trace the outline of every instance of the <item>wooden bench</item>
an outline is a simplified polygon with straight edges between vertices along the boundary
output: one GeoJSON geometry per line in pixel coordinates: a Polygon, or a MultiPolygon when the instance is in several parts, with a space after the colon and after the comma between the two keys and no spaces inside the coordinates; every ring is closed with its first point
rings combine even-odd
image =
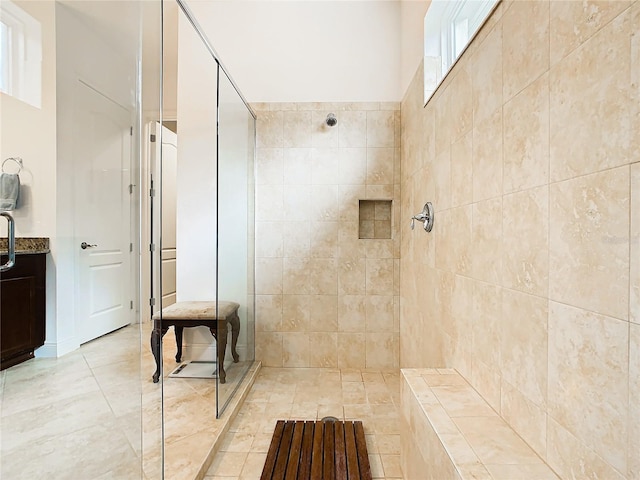
{"type": "Polygon", "coordinates": [[[231,350],[234,362],[239,362],[239,357],[236,348],[240,327],[240,323],[238,315],[239,303],[223,301],[217,302],[211,301],[189,301],[175,303],[154,314],[152,318],[154,323],[151,335],[151,347],[156,363],[156,371],[153,376],[153,382],[157,383],[160,377],[161,367],[160,344],[169,327],[174,325],[177,348],[176,361],[180,363],[182,356],[182,346],[183,328],[188,327],[204,326],[208,328],[216,340],[217,352],[217,367],[220,383],[226,383],[226,373],[224,369],[224,361],[226,350],[228,328],[227,323],[231,324],[232,334],[232,341],[231,350]]]}
{"type": "Polygon", "coordinates": [[[372,478],[362,422],[322,421],[287,421],[279,420],[276,425],[261,477],[261,480],[358,480],[368,480],[372,478]]]}

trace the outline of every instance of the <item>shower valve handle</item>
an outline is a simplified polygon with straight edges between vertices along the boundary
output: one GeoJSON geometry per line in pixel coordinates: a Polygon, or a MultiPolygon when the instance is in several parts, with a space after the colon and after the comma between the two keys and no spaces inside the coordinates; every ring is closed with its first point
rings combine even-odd
{"type": "Polygon", "coordinates": [[[434,219],[434,214],[433,207],[431,202],[427,202],[424,206],[422,212],[419,213],[411,217],[411,221],[410,226],[412,230],[414,229],[416,220],[423,223],[423,227],[426,232],[431,232],[433,227],[434,219]]]}

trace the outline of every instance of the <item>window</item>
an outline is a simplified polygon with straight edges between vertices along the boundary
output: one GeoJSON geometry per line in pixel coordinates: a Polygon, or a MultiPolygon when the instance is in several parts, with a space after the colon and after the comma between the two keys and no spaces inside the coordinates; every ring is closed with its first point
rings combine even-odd
{"type": "Polygon", "coordinates": [[[0,92],[10,95],[35,107],[40,108],[41,104],[41,66],[42,58],[41,25],[37,20],[9,0],[1,0],[0,5],[0,92]]]}
{"type": "Polygon", "coordinates": [[[424,69],[425,77],[425,103],[428,101],[448,72],[465,49],[500,0],[432,0],[424,19],[425,49],[424,69]]]}

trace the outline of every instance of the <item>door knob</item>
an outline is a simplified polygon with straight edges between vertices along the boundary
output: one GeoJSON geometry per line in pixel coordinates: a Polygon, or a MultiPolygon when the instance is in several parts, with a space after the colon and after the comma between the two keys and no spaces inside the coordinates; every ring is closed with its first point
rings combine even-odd
{"type": "Polygon", "coordinates": [[[81,246],[82,249],[85,249],[95,247],[98,245],[94,244],[89,244],[86,242],[82,242],[80,246],[81,246]]]}

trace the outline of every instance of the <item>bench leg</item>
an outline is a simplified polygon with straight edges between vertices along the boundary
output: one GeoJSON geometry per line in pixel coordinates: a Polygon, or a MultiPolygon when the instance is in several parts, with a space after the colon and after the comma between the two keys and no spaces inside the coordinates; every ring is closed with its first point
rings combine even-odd
{"type": "Polygon", "coordinates": [[[224,361],[226,350],[227,334],[227,330],[226,325],[224,321],[218,321],[218,329],[211,328],[210,330],[212,334],[216,339],[217,361],[217,366],[219,379],[221,384],[226,383],[226,373],[224,367],[224,361]]]}
{"type": "Polygon", "coordinates": [[[177,351],[175,358],[176,362],[180,362],[181,361],[182,353],[182,349],[183,331],[184,327],[174,326],[175,335],[176,339],[177,351]]]}
{"type": "Polygon", "coordinates": [[[160,328],[160,322],[155,323],[152,331],[150,340],[151,348],[156,364],[156,370],[153,376],[153,383],[158,383],[161,372],[162,360],[160,354],[160,350],[162,338],[168,331],[168,327],[160,328]]]}
{"type": "Polygon", "coordinates": [[[232,341],[231,350],[234,362],[236,364],[239,360],[239,356],[236,349],[240,328],[240,321],[238,316],[236,312],[236,314],[230,318],[229,322],[232,328],[232,341]]]}

